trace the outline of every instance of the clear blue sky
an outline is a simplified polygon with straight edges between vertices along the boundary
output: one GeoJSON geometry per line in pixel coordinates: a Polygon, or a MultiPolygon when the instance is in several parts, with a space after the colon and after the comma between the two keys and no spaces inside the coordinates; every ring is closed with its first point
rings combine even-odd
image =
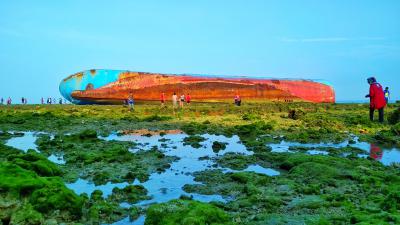
{"type": "Polygon", "coordinates": [[[392,98],[400,99],[400,1],[396,0],[334,0],[297,1],[235,0],[128,1],[72,0],[65,1],[43,0],[1,0],[0,7],[0,96],[19,98],[25,96],[38,102],[41,96],[60,96],[58,89],[59,82],[65,77],[76,72],[93,68],[122,69],[137,71],[172,73],[196,73],[230,75],[265,76],[281,78],[291,78],[326,79],[334,85],[338,100],[362,100],[368,89],[366,78],[374,74],[383,85],[392,88],[392,98]]]}

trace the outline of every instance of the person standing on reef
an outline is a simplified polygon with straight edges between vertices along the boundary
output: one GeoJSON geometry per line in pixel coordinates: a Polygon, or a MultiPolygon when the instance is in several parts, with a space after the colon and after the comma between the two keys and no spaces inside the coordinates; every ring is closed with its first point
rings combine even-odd
{"type": "Polygon", "coordinates": [[[234,101],[235,105],[240,106],[241,104],[241,99],[239,95],[240,94],[236,94],[234,98],[234,101]]]}
{"type": "Polygon", "coordinates": [[[374,117],[374,111],[378,109],[379,115],[379,122],[383,123],[384,121],[384,107],[386,106],[386,102],[383,89],[381,85],[378,83],[374,77],[371,77],[367,79],[367,80],[370,85],[369,94],[365,96],[370,99],[370,120],[373,121],[374,117]]]}
{"type": "Polygon", "coordinates": [[[130,93],[127,102],[128,100],[129,107],[131,112],[132,111],[134,110],[134,100],[133,95],[134,94],[130,93]]]}
{"type": "Polygon", "coordinates": [[[177,96],[175,92],[174,93],[172,96],[173,109],[174,108],[178,107],[177,106],[178,97],[177,96]]]}
{"type": "Polygon", "coordinates": [[[190,97],[189,92],[186,96],[186,102],[189,106],[191,101],[191,95],[190,97]]]}
{"type": "Polygon", "coordinates": [[[42,106],[44,103],[44,98],[42,96],[41,101],[42,106]]]}
{"type": "Polygon", "coordinates": [[[7,100],[7,105],[11,105],[12,104],[12,100],[10,96],[7,100]]]}
{"type": "Polygon", "coordinates": [[[386,87],[384,91],[384,94],[387,105],[389,102],[390,96],[389,87],[386,87]]]}
{"type": "Polygon", "coordinates": [[[180,108],[183,108],[184,106],[185,99],[185,95],[183,93],[180,97],[180,101],[179,105],[180,103],[180,108]]]}
{"type": "Polygon", "coordinates": [[[63,104],[62,99],[63,98],[59,98],[59,104],[62,105],[63,104]]]}
{"type": "Polygon", "coordinates": [[[166,93],[162,92],[160,98],[161,103],[161,107],[165,107],[165,94],[166,93]]]}
{"type": "Polygon", "coordinates": [[[1,105],[3,105],[4,101],[3,96],[1,99],[1,105]]]}

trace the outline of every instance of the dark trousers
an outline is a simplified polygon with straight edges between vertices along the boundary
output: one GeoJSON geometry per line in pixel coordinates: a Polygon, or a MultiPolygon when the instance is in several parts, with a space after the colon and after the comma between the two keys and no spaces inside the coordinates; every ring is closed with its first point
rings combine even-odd
{"type": "MultiPolygon", "coordinates": [[[[382,122],[380,123],[384,122],[384,109],[383,107],[379,109],[378,108],[379,116],[379,122],[382,122]]],[[[374,113],[375,109],[374,108],[370,108],[370,120],[373,121],[374,119],[374,113]]]]}

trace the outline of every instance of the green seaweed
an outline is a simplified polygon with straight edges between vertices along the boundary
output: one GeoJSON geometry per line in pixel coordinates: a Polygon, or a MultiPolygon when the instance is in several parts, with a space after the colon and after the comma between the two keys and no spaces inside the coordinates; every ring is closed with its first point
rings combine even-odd
{"type": "Polygon", "coordinates": [[[206,224],[215,225],[232,224],[230,217],[222,210],[213,205],[196,201],[186,200],[172,200],[172,201],[165,203],[153,205],[148,208],[145,223],[147,225],[199,225],[206,224]]]}
{"type": "Polygon", "coordinates": [[[199,144],[207,139],[203,137],[198,135],[190,135],[192,136],[185,137],[183,140],[184,145],[189,145],[194,148],[198,148],[203,147],[201,146],[203,145],[199,144]]]}
{"type": "Polygon", "coordinates": [[[116,187],[112,190],[112,194],[110,197],[111,200],[118,202],[127,202],[131,204],[137,203],[138,201],[151,199],[151,197],[147,195],[147,190],[141,185],[129,185],[121,189],[117,187],[116,187]]]}
{"type": "Polygon", "coordinates": [[[225,150],[226,149],[226,145],[229,143],[224,142],[214,141],[212,145],[212,148],[214,152],[218,152],[222,150],[225,150]]]}

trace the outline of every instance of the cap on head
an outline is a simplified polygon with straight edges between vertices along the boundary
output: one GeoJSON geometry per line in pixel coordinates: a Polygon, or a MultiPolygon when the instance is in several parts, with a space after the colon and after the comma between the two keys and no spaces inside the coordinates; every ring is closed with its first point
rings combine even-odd
{"type": "Polygon", "coordinates": [[[367,80],[368,83],[371,84],[375,82],[376,82],[376,81],[375,77],[369,77],[367,80]]]}

